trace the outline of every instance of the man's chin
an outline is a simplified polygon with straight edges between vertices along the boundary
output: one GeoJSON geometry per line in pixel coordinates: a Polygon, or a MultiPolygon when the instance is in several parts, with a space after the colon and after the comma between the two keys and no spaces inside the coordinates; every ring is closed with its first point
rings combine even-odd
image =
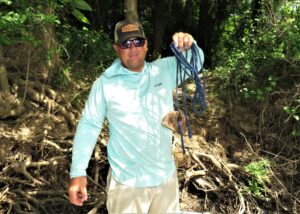
{"type": "Polygon", "coordinates": [[[126,68],[132,71],[140,72],[143,68],[144,65],[131,64],[126,68]]]}

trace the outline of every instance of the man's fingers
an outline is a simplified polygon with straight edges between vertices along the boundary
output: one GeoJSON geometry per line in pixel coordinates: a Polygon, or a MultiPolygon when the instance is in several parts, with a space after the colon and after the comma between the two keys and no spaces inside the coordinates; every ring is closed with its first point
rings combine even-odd
{"type": "Polygon", "coordinates": [[[178,34],[175,33],[172,38],[172,39],[174,43],[175,47],[178,47],[178,34]]]}
{"type": "Polygon", "coordinates": [[[183,51],[190,48],[191,47],[194,40],[192,36],[190,34],[181,32],[177,32],[179,33],[175,33],[172,38],[175,45],[177,47],[182,51],[183,51]]]}
{"type": "Polygon", "coordinates": [[[190,34],[186,33],[185,32],[183,42],[183,46],[185,49],[189,49],[191,46],[193,42],[193,38],[190,34]]]}
{"type": "Polygon", "coordinates": [[[69,199],[71,203],[78,206],[82,206],[83,205],[83,201],[82,201],[80,196],[78,192],[69,192],[69,199]]]}
{"type": "Polygon", "coordinates": [[[192,45],[194,40],[192,36],[190,35],[188,35],[187,47],[188,45],[189,49],[192,45]]]}
{"type": "Polygon", "coordinates": [[[184,35],[181,31],[179,34],[178,32],[178,47],[181,48],[184,46],[184,35]]]}
{"type": "Polygon", "coordinates": [[[84,201],[85,201],[89,198],[88,197],[86,193],[86,190],[84,194],[83,194],[80,192],[75,192],[77,191],[73,192],[72,191],[70,192],[69,193],[69,199],[71,203],[78,206],[82,206],[84,201]]]}
{"type": "Polygon", "coordinates": [[[87,191],[86,187],[80,189],[82,190],[80,191],[82,200],[85,201],[88,199],[87,191]]]}
{"type": "Polygon", "coordinates": [[[68,191],[69,195],[69,199],[71,203],[78,206],[82,206],[84,201],[85,201],[88,199],[86,186],[87,184],[87,180],[85,176],[80,177],[72,178],[69,185],[68,191]]]}

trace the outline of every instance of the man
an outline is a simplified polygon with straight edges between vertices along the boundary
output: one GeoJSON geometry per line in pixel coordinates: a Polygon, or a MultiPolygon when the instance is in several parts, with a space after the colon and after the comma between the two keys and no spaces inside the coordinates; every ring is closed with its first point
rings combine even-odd
{"type": "MultiPolygon", "coordinates": [[[[71,203],[81,206],[87,198],[87,186],[86,170],[104,120],[108,119],[110,136],[107,148],[110,167],[107,180],[107,208],[109,213],[179,213],[179,192],[175,162],[171,152],[172,134],[171,130],[161,125],[163,117],[173,110],[173,100],[172,93],[176,86],[176,73],[177,65],[175,57],[168,57],[157,60],[151,63],[144,61],[149,46],[142,27],[139,22],[132,20],[123,20],[116,24],[114,37],[115,43],[113,47],[119,57],[112,64],[94,83],[85,106],[83,113],[77,128],[74,140],[71,171],[70,173],[71,179],[69,187],[69,196],[71,203]]],[[[180,32],[174,34],[172,38],[176,46],[182,51],[188,50],[194,42],[193,37],[189,34],[180,32]]],[[[203,54],[200,48],[201,56],[203,63],[203,54]]]]}

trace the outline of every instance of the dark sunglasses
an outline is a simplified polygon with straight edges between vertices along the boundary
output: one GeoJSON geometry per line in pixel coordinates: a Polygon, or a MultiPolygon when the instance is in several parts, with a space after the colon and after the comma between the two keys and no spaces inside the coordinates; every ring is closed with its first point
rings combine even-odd
{"type": "Polygon", "coordinates": [[[138,39],[128,40],[126,41],[121,44],[118,44],[121,49],[125,49],[130,48],[133,43],[135,46],[136,47],[140,47],[144,46],[145,42],[145,39],[141,39],[137,38],[138,39]]]}

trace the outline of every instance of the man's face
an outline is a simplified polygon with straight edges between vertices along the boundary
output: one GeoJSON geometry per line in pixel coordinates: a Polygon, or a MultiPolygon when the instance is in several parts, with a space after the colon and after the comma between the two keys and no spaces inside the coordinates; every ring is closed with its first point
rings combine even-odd
{"type": "Polygon", "coordinates": [[[145,44],[143,46],[139,47],[135,45],[133,40],[137,39],[135,38],[130,38],[129,41],[127,39],[127,45],[130,47],[126,48],[121,48],[118,44],[114,44],[113,47],[120,59],[123,65],[123,66],[132,71],[138,72],[142,71],[142,70],[144,66],[144,62],[148,49],[148,45],[147,40],[145,40],[145,44]]]}

